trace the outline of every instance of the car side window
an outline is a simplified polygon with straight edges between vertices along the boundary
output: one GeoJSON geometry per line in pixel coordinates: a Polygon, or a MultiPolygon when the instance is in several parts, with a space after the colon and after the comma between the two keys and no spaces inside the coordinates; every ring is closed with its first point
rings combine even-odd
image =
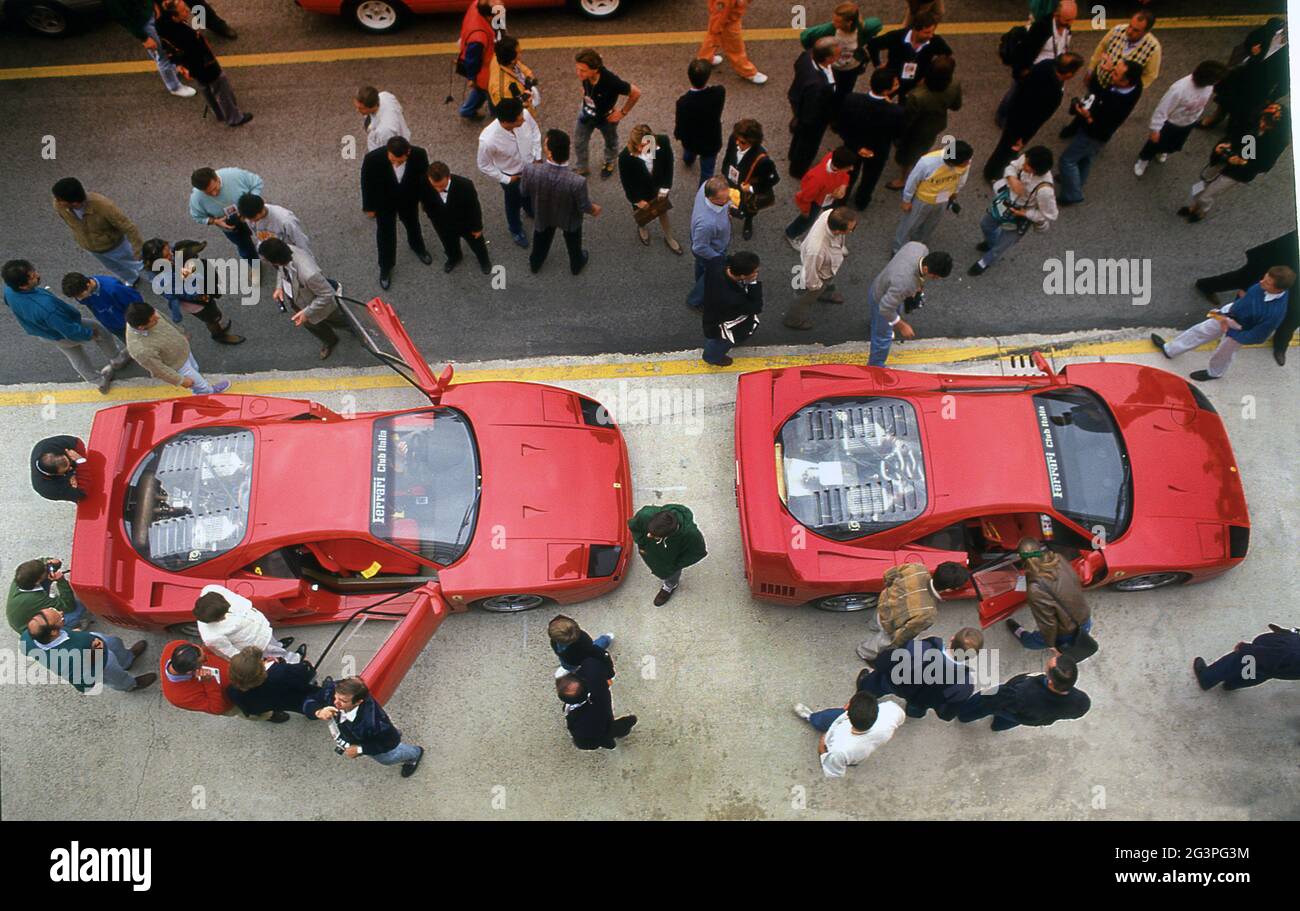
{"type": "Polygon", "coordinates": [[[244,567],[243,571],[250,574],[278,578],[296,578],[300,575],[298,563],[293,560],[293,555],[288,548],[283,548],[272,551],[244,567]]]}
{"type": "Polygon", "coordinates": [[[917,546],[949,551],[968,551],[970,548],[965,523],[957,523],[931,533],[911,543],[917,546]]]}

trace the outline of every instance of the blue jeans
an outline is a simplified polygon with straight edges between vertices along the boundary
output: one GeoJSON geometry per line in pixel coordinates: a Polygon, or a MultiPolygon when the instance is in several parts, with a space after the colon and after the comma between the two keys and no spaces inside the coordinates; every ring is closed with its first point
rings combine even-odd
{"type": "Polygon", "coordinates": [[[489,94],[479,86],[475,85],[471,87],[468,95],[463,103],[458,110],[458,114],[462,117],[468,118],[477,113],[484,103],[489,100],[489,94]]]}
{"type": "Polygon", "coordinates": [[[1082,188],[1086,182],[1093,160],[1104,147],[1105,143],[1089,137],[1081,131],[1074,136],[1060,160],[1060,176],[1058,200],[1062,202],[1079,202],[1084,199],[1082,188]]]}
{"type": "Polygon", "coordinates": [[[979,222],[984,241],[991,248],[980,257],[979,264],[984,268],[988,268],[1017,243],[1022,237],[1014,225],[1003,227],[987,210],[979,222]]]}
{"type": "Polygon", "coordinates": [[[118,691],[127,691],[135,688],[135,677],[128,672],[136,657],[124,644],[120,638],[115,636],[106,636],[95,633],[89,633],[92,637],[103,642],[104,662],[103,682],[105,686],[118,691]]]}
{"type": "Polygon", "coordinates": [[[715,174],[717,157],[716,153],[708,156],[698,156],[691,152],[683,150],[682,157],[683,164],[688,167],[698,158],[700,166],[699,173],[699,178],[697,186],[715,174]]]}
{"type": "Polygon", "coordinates": [[[616,161],[620,151],[618,139],[618,123],[585,121],[580,118],[575,126],[572,142],[573,151],[576,158],[574,169],[578,171],[587,171],[589,166],[589,144],[593,132],[599,130],[604,140],[604,161],[606,166],[612,165],[616,161]]]}
{"type": "Polygon", "coordinates": [[[394,765],[416,760],[422,753],[422,748],[402,742],[392,750],[381,754],[372,755],[372,758],[384,765],[394,765]]]}
{"type": "Polygon", "coordinates": [[[834,721],[847,710],[842,707],[838,708],[831,708],[813,712],[807,720],[815,729],[823,733],[828,731],[834,721]]]}
{"type": "Polygon", "coordinates": [[[869,289],[868,298],[870,345],[869,365],[879,367],[884,366],[891,348],[893,339],[893,328],[886,319],[881,316],[878,305],[874,298],[873,294],[869,289]]]}
{"type": "Polygon", "coordinates": [[[143,262],[135,257],[129,240],[124,237],[120,244],[112,250],[91,254],[107,269],[124,283],[130,286],[138,279],[143,268],[143,262]]]}
{"type": "Polygon", "coordinates": [[[251,231],[242,220],[234,231],[223,231],[228,240],[237,248],[238,253],[241,258],[252,261],[258,261],[259,257],[251,231]]]}
{"type": "Polygon", "coordinates": [[[695,283],[687,298],[687,305],[697,309],[702,308],[704,295],[704,278],[707,265],[711,260],[694,254],[694,273],[695,283]]]}
{"type": "Polygon", "coordinates": [[[793,240],[804,234],[811,228],[823,211],[821,206],[812,205],[808,215],[798,214],[785,229],[785,234],[789,239],[793,240]]]}
{"type": "Polygon", "coordinates": [[[726,357],[734,344],[722,338],[716,339],[706,339],[703,350],[703,361],[714,365],[722,366],[722,358],[726,357]]]}
{"type": "MultiPolygon", "coordinates": [[[[146,51],[153,60],[168,91],[174,91],[182,85],[176,66],[158,49],[146,51]]],[[[161,48],[161,44],[156,27],[156,17],[151,16],[143,28],[144,32],[161,48]]]]}
{"type": "Polygon", "coordinates": [[[505,212],[509,230],[512,236],[524,234],[521,219],[521,210],[529,216],[533,218],[533,211],[531,200],[523,194],[521,181],[512,181],[503,185],[505,212]]]}
{"type": "MultiPolygon", "coordinates": [[[[1016,636],[1021,645],[1028,649],[1035,650],[1040,650],[1048,648],[1046,642],[1041,632],[1036,629],[1032,631],[1022,631],[1016,636]]],[[[1077,633],[1066,636],[1058,636],[1058,646],[1062,647],[1072,645],[1077,637],[1077,633]]],[[[1092,624],[1091,617],[1081,627],[1085,633],[1091,632],[1092,624]]]]}

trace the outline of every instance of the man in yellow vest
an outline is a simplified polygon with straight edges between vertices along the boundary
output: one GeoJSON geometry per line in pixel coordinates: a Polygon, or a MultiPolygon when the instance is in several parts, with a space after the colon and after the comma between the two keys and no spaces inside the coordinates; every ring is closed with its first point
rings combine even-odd
{"type": "Polygon", "coordinates": [[[973,148],[964,141],[958,140],[950,146],[945,145],[922,156],[910,173],[903,190],[901,208],[903,213],[893,241],[892,251],[895,255],[905,243],[916,241],[929,245],[931,236],[946,207],[958,212],[956,197],[967,181],[973,155],[973,148]]]}

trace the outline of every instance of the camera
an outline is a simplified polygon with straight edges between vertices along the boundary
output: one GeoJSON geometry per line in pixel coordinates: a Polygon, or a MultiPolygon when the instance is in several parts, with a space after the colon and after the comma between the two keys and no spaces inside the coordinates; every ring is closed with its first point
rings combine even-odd
{"type": "Polygon", "coordinates": [[[1085,111],[1089,111],[1096,97],[1092,94],[1082,97],[1075,97],[1071,99],[1072,106],[1076,106],[1085,111]]]}
{"type": "Polygon", "coordinates": [[[62,566],[62,560],[51,559],[46,561],[46,566],[47,574],[51,576],[58,572],[62,566]]]}
{"type": "Polygon", "coordinates": [[[959,215],[961,211],[961,206],[956,199],[950,199],[947,204],[947,208],[955,215],[959,215]]]}
{"type": "Polygon", "coordinates": [[[902,303],[904,313],[910,313],[923,307],[924,303],[924,292],[917,292],[917,293],[904,299],[902,303]]]}

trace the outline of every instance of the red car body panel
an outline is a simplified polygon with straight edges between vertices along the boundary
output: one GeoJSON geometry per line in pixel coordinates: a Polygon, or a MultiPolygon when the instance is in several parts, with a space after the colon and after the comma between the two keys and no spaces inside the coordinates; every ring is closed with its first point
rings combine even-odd
{"type": "MultiPolygon", "coordinates": [[[[735,423],[737,500],[747,579],[754,597],[784,604],[798,604],[832,595],[879,592],[888,567],[914,560],[932,569],[944,561],[970,562],[968,552],[922,545],[920,539],[959,523],[977,529],[988,545],[1011,550],[1020,536],[1040,536],[1040,516],[1047,515],[1062,533],[1087,534],[1051,507],[1051,489],[1031,395],[1076,386],[1094,392],[1106,403],[1124,440],[1132,476],[1132,518],[1127,528],[1099,550],[1082,549],[1074,564],[1087,585],[1157,572],[1179,571],[1197,582],[1218,575],[1241,561],[1229,553],[1229,526],[1250,527],[1237,465],[1221,418],[1199,405],[1185,380],[1158,369],[1124,364],[1078,364],[1056,374],[1005,377],[929,374],[853,365],[823,365],[748,373],[739,378],[735,423]],[[856,540],[835,541],[802,526],[788,510],[778,494],[777,436],[789,417],[813,401],[843,397],[888,396],[907,400],[917,412],[929,498],[925,510],[912,521],[856,540]]],[[[981,605],[981,620],[986,626],[1012,613],[1023,600],[1023,593],[1010,593],[981,605]]],[[[970,586],[948,597],[973,597],[978,593],[970,586]]]]}
{"type": "MultiPolygon", "coordinates": [[[[92,611],[122,626],[152,630],[193,621],[193,604],[203,586],[216,582],[252,600],[276,627],[344,620],[383,601],[379,616],[403,618],[363,674],[379,694],[390,694],[443,618],[483,598],[509,593],[539,594],[564,605],[612,591],[622,580],[632,548],[627,522],[632,512],[630,473],[626,445],[616,425],[592,426],[584,421],[579,396],[567,390],[527,383],[493,382],[448,386],[450,374],[435,378],[402,330],[387,340],[419,363],[415,373],[435,404],[412,410],[341,416],[312,401],[226,394],[126,404],[96,413],[85,464],[78,469],[89,495],[78,503],[71,564],[79,595],[92,611]],[[178,572],[161,568],[135,552],[122,520],[129,481],[138,464],[157,446],[180,432],[208,426],[235,427],[254,433],[251,490],[244,539],[231,550],[178,572]],[[452,563],[442,567],[370,535],[372,429],[375,418],[453,408],[468,419],[477,445],[481,483],[476,521],[468,549],[452,563]],[[387,575],[414,579],[379,591],[335,591],[304,576],[285,578],[249,570],[277,550],[306,546],[320,563],[345,580],[358,583],[377,562],[387,575]],[[588,578],[589,548],[594,545],[622,547],[611,575],[588,578]]],[[[375,298],[366,306],[386,334],[400,325],[389,306],[375,298]]]]}

